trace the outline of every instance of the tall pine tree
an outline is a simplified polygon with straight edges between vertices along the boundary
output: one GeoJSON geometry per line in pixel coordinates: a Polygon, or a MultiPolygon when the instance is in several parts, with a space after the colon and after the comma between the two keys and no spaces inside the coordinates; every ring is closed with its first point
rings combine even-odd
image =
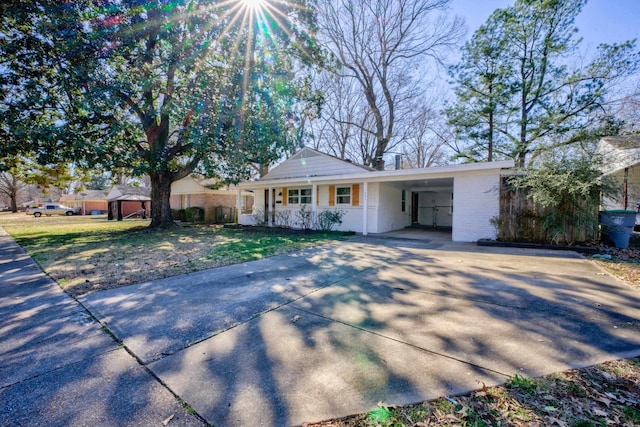
{"type": "Polygon", "coordinates": [[[489,147],[507,157],[513,158],[519,167],[524,167],[528,159],[544,151],[572,144],[599,134],[598,128],[607,121],[607,117],[597,117],[606,105],[608,92],[613,85],[636,71],[639,57],[634,40],[612,45],[601,45],[595,58],[585,66],[576,65],[580,40],[576,38],[575,19],[582,9],[587,0],[516,0],[513,6],[495,11],[484,26],[475,34],[473,40],[465,46],[461,63],[453,69],[456,87],[457,103],[448,110],[450,122],[463,135],[469,139],[466,150],[461,150],[462,155],[475,159],[483,155],[487,159],[489,147]],[[477,72],[479,64],[486,67],[490,72],[477,72]]]}

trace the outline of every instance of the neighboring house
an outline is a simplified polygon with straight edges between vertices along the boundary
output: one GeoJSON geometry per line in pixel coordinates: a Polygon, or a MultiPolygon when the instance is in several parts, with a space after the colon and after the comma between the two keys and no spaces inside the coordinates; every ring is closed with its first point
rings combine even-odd
{"type": "Polygon", "coordinates": [[[49,203],[53,203],[53,201],[51,197],[40,197],[23,203],[22,206],[25,207],[38,207],[43,205],[44,204],[49,203]]]}
{"type": "Polygon", "coordinates": [[[99,214],[103,214],[107,212],[108,206],[107,196],[108,192],[107,190],[85,190],[72,194],[63,194],[60,198],[60,203],[70,207],[78,209],[80,215],[99,214]]]}
{"type": "Polygon", "coordinates": [[[151,202],[150,194],[151,190],[147,187],[130,187],[119,185],[115,185],[109,191],[107,195],[108,205],[108,220],[114,219],[121,220],[129,216],[138,215],[144,218],[150,216],[151,202]]]}
{"type": "Polygon", "coordinates": [[[343,223],[336,229],[364,233],[380,233],[412,226],[420,226],[451,229],[453,241],[476,241],[483,238],[495,238],[496,230],[490,220],[499,215],[499,196],[500,176],[514,167],[513,161],[468,164],[416,169],[377,171],[348,162],[308,148],[303,149],[276,167],[258,181],[240,183],[239,188],[254,191],[253,215],[239,215],[239,223],[252,224],[261,214],[269,225],[277,225],[278,212],[289,211],[292,217],[304,206],[315,214],[327,209],[344,211],[343,223]]]}
{"type": "Polygon", "coordinates": [[[235,209],[240,205],[239,212],[244,213],[251,212],[253,204],[253,193],[248,191],[243,191],[239,192],[238,188],[234,186],[227,186],[221,187],[219,183],[214,179],[207,179],[195,174],[193,174],[172,183],[170,203],[172,209],[185,209],[191,207],[200,207],[204,209],[204,220],[211,223],[218,222],[230,222],[235,221],[235,209]]]}
{"type": "Polygon", "coordinates": [[[603,197],[603,209],[607,210],[614,209],[635,209],[640,200],[640,135],[632,136],[606,137],[601,139],[598,148],[599,153],[604,156],[604,175],[612,177],[616,180],[619,190],[616,194],[610,194],[603,197]]]}

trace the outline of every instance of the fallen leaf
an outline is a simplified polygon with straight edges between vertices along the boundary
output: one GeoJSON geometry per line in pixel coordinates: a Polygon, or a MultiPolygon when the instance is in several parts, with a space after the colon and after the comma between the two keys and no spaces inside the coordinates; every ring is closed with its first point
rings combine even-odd
{"type": "Polygon", "coordinates": [[[608,399],[603,397],[594,397],[594,400],[598,401],[602,403],[609,408],[611,402],[612,401],[608,399]]]}
{"type": "Polygon", "coordinates": [[[548,425],[556,424],[562,427],[566,427],[568,426],[567,423],[559,419],[552,417],[547,417],[548,420],[552,422],[548,425]]]}

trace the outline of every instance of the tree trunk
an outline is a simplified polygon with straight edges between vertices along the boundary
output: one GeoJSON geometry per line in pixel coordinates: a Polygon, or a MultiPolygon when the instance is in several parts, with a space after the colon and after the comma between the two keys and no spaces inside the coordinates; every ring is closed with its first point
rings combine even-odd
{"type": "Polygon", "coordinates": [[[151,182],[151,221],[150,228],[170,228],[176,225],[172,218],[170,204],[171,185],[174,178],[174,174],[169,172],[161,173],[154,172],[150,174],[151,182]]]}
{"type": "Polygon", "coordinates": [[[383,157],[385,153],[388,142],[387,138],[382,140],[378,139],[378,141],[375,152],[375,156],[372,162],[372,167],[377,170],[381,171],[384,170],[385,166],[384,158],[383,157]]]}
{"type": "Polygon", "coordinates": [[[17,192],[12,192],[12,194],[10,196],[10,206],[11,212],[15,213],[18,211],[17,202],[17,192]]]}

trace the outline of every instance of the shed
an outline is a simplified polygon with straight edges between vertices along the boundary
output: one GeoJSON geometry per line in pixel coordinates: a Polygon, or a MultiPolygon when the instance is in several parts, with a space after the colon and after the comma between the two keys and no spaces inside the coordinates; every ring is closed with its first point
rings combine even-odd
{"type": "Polygon", "coordinates": [[[119,220],[138,215],[142,218],[147,218],[150,214],[151,197],[150,199],[151,188],[145,187],[131,187],[120,185],[115,185],[109,191],[107,195],[108,205],[108,220],[113,220],[115,216],[119,220]]]}

